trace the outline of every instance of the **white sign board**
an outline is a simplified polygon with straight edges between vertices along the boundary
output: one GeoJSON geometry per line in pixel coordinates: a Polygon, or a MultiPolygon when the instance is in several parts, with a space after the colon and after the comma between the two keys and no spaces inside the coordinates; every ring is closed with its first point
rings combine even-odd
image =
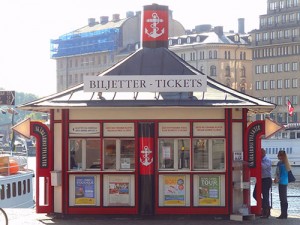
{"type": "Polygon", "coordinates": [[[164,122],[166,123],[159,123],[159,136],[171,137],[178,136],[186,136],[186,137],[190,136],[190,123],[178,122],[174,123],[168,122],[164,122]]]}
{"type": "Polygon", "coordinates": [[[106,137],[134,137],[134,123],[104,123],[103,126],[103,135],[106,137]]]}
{"type": "Polygon", "coordinates": [[[204,75],[135,75],[129,76],[113,75],[108,76],[88,76],[84,77],[84,91],[87,92],[205,92],[207,89],[207,77],[204,75]]]}
{"type": "Polygon", "coordinates": [[[87,136],[100,137],[100,124],[98,123],[70,123],[69,126],[69,136],[72,137],[84,136],[85,137],[87,136]]]}
{"type": "Polygon", "coordinates": [[[196,122],[194,123],[193,124],[193,135],[196,136],[225,136],[225,126],[223,122],[196,122]]]}

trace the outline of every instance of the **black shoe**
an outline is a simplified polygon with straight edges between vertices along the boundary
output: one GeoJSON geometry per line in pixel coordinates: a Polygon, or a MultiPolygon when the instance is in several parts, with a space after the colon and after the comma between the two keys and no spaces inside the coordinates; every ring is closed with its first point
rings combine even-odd
{"type": "Polygon", "coordinates": [[[263,215],[259,217],[263,219],[268,219],[270,217],[267,215],[263,215]]]}
{"type": "Polygon", "coordinates": [[[276,219],[287,219],[287,216],[280,215],[279,217],[276,217],[276,219]]]}

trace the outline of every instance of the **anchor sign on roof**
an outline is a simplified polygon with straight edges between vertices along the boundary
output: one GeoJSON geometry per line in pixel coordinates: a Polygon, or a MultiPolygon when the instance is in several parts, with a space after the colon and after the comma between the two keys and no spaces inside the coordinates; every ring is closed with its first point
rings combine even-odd
{"type": "Polygon", "coordinates": [[[152,28],[152,31],[149,32],[147,28],[145,28],[145,33],[153,38],[156,38],[164,34],[165,30],[166,29],[162,28],[160,34],[158,31],[160,30],[158,26],[160,22],[163,22],[163,19],[160,19],[157,13],[155,12],[154,12],[151,19],[147,19],[146,22],[149,23],[150,23],[150,27],[152,28]]]}
{"type": "Polygon", "coordinates": [[[156,4],[152,5],[144,6],[144,10],[143,27],[142,31],[143,33],[143,47],[167,47],[168,39],[168,15],[169,11],[167,6],[155,5],[156,4]]]}

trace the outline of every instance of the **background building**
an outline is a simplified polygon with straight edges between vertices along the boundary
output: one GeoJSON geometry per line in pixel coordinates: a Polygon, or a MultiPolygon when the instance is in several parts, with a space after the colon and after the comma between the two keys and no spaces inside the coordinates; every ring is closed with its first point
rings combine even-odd
{"type": "Polygon", "coordinates": [[[252,95],[252,57],[251,50],[249,47],[251,43],[251,39],[249,35],[244,33],[244,19],[239,19],[240,24],[239,29],[239,33],[235,33],[234,31],[224,32],[222,26],[213,27],[207,24],[197,26],[193,32],[193,33],[177,37],[173,37],[169,38],[169,49],[174,52],[190,64],[205,74],[225,85],[244,93],[252,95]]]}
{"type": "MultiPolygon", "coordinates": [[[[97,75],[118,62],[136,50],[140,48],[141,32],[141,12],[134,13],[130,11],[124,19],[120,19],[119,14],[113,14],[111,21],[108,16],[101,16],[99,22],[94,18],[88,18],[88,25],[61,36],[57,39],[51,41],[51,57],[57,61],[57,91],[61,91],[83,82],[83,77],[90,75],[97,75]]],[[[185,34],[185,29],[180,23],[172,18],[172,12],[169,10],[169,36],[179,36],[185,34]]]]}
{"type": "MultiPolygon", "coordinates": [[[[260,29],[250,32],[253,39],[252,45],[253,53],[253,82],[254,88],[253,95],[264,100],[277,104],[277,106],[270,115],[270,117],[280,123],[284,124],[298,121],[299,113],[299,83],[300,39],[299,35],[300,23],[300,9],[299,0],[268,0],[267,5],[267,14],[260,16],[260,29]],[[295,110],[291,116],[288,115],[287,104],[288,100],[290,100],[295,110]]],[[[257,118],[263,118],[262,116],[257,118]]]]}

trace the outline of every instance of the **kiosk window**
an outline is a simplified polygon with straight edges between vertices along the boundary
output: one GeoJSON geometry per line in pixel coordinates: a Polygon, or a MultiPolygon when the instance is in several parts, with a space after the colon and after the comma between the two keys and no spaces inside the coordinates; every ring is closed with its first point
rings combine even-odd
{"type": "Polygon", "coordinates": [[[69,168],[72,170],[78,170],[95,169],[99,169],[101,168],[100,149],[100,140],[98,139],[70,139],[69,144],[69,168]]]}
{"type": "Polygon", "coordinates": [[[193,169],[214,170],[223,170],[224,168],[224,163],[225,161],[224,157],[225,153],[225,140],[223,139],[194,139],[193,142],[193,169]]]}
{"type": "Polygon", "coordinates": [[[159,168],[162,169],[172,169],[176,170],[183,169],[189,169],[190,167],[190,140],[188,139],[159,139],[159,168]]]}
{"type": "Polygon", "coordinates": [[[105,139],[104,142],[104,169],[111,170],[131,170],[135,169],[135,142],[134,140],[126,139],[105,139]]]}

